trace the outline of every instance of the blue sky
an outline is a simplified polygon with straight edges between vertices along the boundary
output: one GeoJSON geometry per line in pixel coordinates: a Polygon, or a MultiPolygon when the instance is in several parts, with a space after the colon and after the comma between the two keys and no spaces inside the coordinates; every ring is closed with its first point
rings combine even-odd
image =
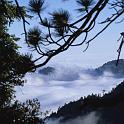
{"type": "MultiPolygon", "coordinates": [[[[118,44],[117,40],[120,36],[120,33],[123,32],[123,23],[119,23],[121,24],[112,24],[106,31],[93,41],[91,43],[89,49],[85,52],[83,52],[86,46],[85,43],[83,46],[77,47],[73,47],[63,53],[60,54],[53,58],[48,64],[62,63],[63,64],[73,64],[83,66],[91,66],[95,67],[100,65],[110,60],[116,59],[117,57],[117,51],[119,43],[118,44]]],[[[73,11],[76,5],[74,3],[75,0],[70,0],[70,2],[68,2],[62,3],[61,0],[46,0],[46,5],[48,5],[48,6],[46,11],[49,12],[53,11],[55,9],[60,8],[69,9],[72,15],[77,16],[73,11]]],[[[12,25],[12,26],[10,31],[20,37],[22,37],[21,42],[19,42],[19,45],[21,45],[23,49],[20,49],[21,52],[27,52],[26,46],[24,42],[23,41],[23,36],[20,34],[23,32],[23,28],[21,23],[17,22],[12,25]]],[[[109,12],[107,11],[109,10],[105,10],[101,15],[98,22],[101,21],[103,21],[107,16],[109,12]]],[[[28,0],[19,0],[19,3],[22,5],[26,5],[28,4],[28,0]]],[[[97,26],[91,34],[91,36],[96,32],[99,30],[101,25],[97,25],[97,26]]],[[[36,22],[37,18],[36,16],[31,24],[32,25],[37,25],[36,22]]],[[[121,58],[124,58],[124,51],[122,51],[121,58]]],[[[82,39],[81,36],[78,40],[80,41],[82,39]]],[[[46,12],[42,13],[45,14],[45,13],[46,12]]]]}

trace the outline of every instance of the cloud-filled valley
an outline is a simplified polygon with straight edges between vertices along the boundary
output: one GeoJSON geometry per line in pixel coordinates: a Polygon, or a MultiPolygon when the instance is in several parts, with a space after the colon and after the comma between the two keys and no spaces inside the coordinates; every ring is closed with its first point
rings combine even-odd
{"type": "Polygon", "coordinates": [[[101,96],[104,89],[106,93],[107,92],[110,91],[110,90],[122,81],[123,81],[124,78],[115,78],[112,73],[106,71],[103,75],[97,76],[91,75],[96,72],[94,72],[92,71],[92,74],[87,73],[92,70],[94,70],[92,69],[88,69],[76,66],[69,66],[57,65],[55,66],[51,66],[56,69],[55,70],[48,74],[43,74],[38,72],[40,71],[38,69],[37,72],[31,74],[27,74],[25,78],[26,82],[27,82],[24,87],[18,87],[16,88],[17,92],[16,95],[18,100],[24,101],[27,99],[29,99],[38,98],[41,104],[41,110],[43,111],[48,110],[55,111],[59,108],[58,107],[65,105],[64,104],[74,100],[78,100],[81,97],[86,96],[93,93],[96,94],[101,94],[101,96]]]}

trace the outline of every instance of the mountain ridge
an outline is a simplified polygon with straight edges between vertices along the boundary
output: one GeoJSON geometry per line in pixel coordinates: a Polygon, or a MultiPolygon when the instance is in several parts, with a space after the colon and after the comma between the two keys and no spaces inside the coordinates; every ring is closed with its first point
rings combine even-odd
{"type": "Polygon", "coordinates": [[[124,102],[124,81],[120,84],[110,92],[102,96],[94,94],[88,96],[83,98],[81,98],[77,101],[69,102],[71,103],[66,104],[60,108],[59,108],[57,112],[51,114],[49,118],[56,119],[61,118],[60,122],[62,122],[64,123],[71,119],[74,119],[81,116],[85,116],[90,113],[95,111],[98,114],[100,114],[100,118],[98,122],[98,124],[103,124],[107,123],[112,124],[122,124],[122,122],[124,122],[123,114],[124,112],[124,106],[123,108],[124,102]]]}
{"type": "Polygon", "coordinates": [[[55,66],[51,66],[45,67],[39,70],[38,73],[44,75],[51,75],[55,76],[59,73],[61,73],[63,76],[64,77],[66,78],[67,76],[71,78],[73,78],[75,75],[77,78],[78,79],[79,78],[81,73],[85,73],[91,76],[97,77],[102,76],[109,76],[117,78],[123,78],[124,76],[124,59],[120,59],[118,64],[116,67],[116,62],[118,61],[114,60],[107,62],[101,66],[97,67],[99,68],[91,69],[83,69],[83,68],[78,70],[78,72],[75,68],[74,71],[72,71],[73,69],[67,67],[60,67],[62,68],[55,66]],[[62,69],[66,69],[63,72],[62,71],[62,69]],[[69,70],[69,68],[70,69],[70,73],[69,70]],[[59,72],[60,70],[61,72],[59,72]]]}

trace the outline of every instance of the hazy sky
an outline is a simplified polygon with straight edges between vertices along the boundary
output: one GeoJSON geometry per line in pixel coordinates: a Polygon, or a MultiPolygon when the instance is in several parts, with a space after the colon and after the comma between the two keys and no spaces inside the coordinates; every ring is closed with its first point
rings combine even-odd
{"type": "MultiPolygon", "coordinates": [[[[95,67],[104,63],[110,60],[116,59],[117,57],[117,51],[119,43],[117,41],[120,36],[120,33],[123,32],[123,23],[119,24],[113,24],[102,34],[91,43],[89,49],[85,52],[83,52],[86,46],[74,47],[71,48],[67,51],[58,55],[55,57],[49,62],[50,64],[61,63],[66,64],[64,63],[70,64],[74,64],[82,66],[91,66],[95,67]]],[[[66,9],[68,8],[70,10],[71,14],[74,13],[74,9],[77,5],[73,2],[76,0],[70,0],[70,2],[68,2],[62,3],[61,0],[46,0],[46,3],[48,6],[46,10],[48,12],[50,12],[57,8],[62,8],[66,9]]],[[[13,24],[10,31],[13,33],[17,34],[17,36],[21,36],[21,33],[23,33],[23,29],[21,24],[17,22],[13,24]]],[[[101,15],[98,21],[99,22],[104,20],[107,16],[109,12],[108,10],[105,10],[101,15]]],[[[22,52],[27,51],[26,47],[24,47],[25,45],[22,38],[21,42],[18,43],[22,46],[23,46],[23,50],[21,49],[22,52]]],[[[28,4],[28,0],[18,0],[21,5],[26,5],[28,4]]],[[[94,30],[91,36],[95,33],[100,29],[101,25],[98,25],[94,30]]],[[[35,17],[33,20],[33,24],[32,22],[31,25],[37,25],[36,20],[39,18],[35,17]]],[[[121,58],[124,58],[124,54],[122,54],[121,53],[121,58]]],[[[81,40],[82,39],[81,37],[77,40],[81,40]]],[[[74,16],[79,16],[75,14],[74,14],[74,16]]],[[[123,51],[121,52],[123,53],[123,51]]],[[[45,12],[44,13],[45,15],[45,12]]]]}

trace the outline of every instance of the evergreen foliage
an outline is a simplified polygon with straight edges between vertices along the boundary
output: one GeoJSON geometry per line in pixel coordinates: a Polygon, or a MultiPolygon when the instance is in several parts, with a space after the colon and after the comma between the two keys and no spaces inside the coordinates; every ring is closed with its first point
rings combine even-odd
{"type": "MultiPolygon", "coordinates": [[[[8,24],[12,24],[12,22],[16,19],[20,19],[20,15],[16,6],[11,2],[7,1],[2,1],[6,3],[4,3],[0,2],[0,123],[7,124],[39,124],[43,123],[43,120],[41,118],[40,105],[37,99],[32,100],[28,100],[24,103],[22,103],[16,100],[15,95],[15,89],[14,91],[15,86],[23,86],[24,82],[23,78],[27,72],[32,71],[30,68],[34,66],[34,64],[32,60],[30,55],[21,55],[18,51],[19,46],[18,46],[16,42],[20,39],[15,37],[15,36],[8,33],[8,24]]],[[[25,12],[23,8],[20,8],[23,10],[23,14],[25,15],[25,12]]]]}

